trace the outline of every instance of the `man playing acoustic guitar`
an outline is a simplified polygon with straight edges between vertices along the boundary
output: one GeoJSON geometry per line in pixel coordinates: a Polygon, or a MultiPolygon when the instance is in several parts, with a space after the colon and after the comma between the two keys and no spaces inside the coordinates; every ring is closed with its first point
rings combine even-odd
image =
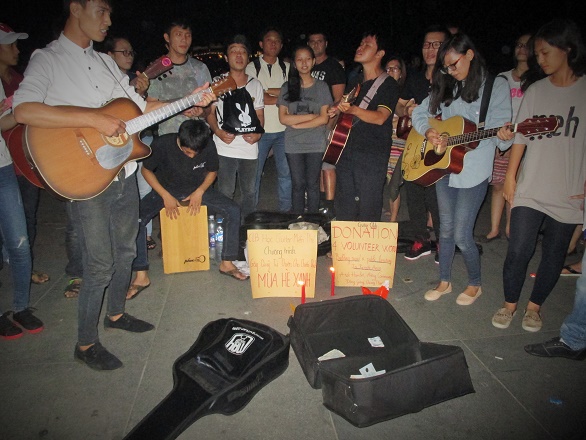
{"type": "MultiPolygon", "coordinates": [[[[337,110],[354,115],[352,126],[344,149],[336,166],[337,173],[335,207],[338,220],[353,221],[380,221],[383,203],[383,189],[385,182],[390,150],[392,131],[392,114],[399,97],[399,87],[396,81],[385,74],[380,63],[385,53],[381,38],[377,33],[365,33],[353,59],[363,65],[363,84],[354,105],[344,102],[329,110],[332,117],[337,110]],[[373,97],[369,100],[369,92],[381,76],[381,81],[373,97]],[[365,97],[369,103],[364,109],[360,104],[365,97]]],[[[349,84],[349,90],[356,84],[349,84]]]]}
{"type": "MultiPolygon", "coordinates": [[[[138,95],[112,59],[107,55],[94,52],[93,41],[103,41],[111,24],[110,16],[112,11],[109,0],[70,0],[66,3],[68,17],[60,37],[45,48],[35,52],[25,73],[25,77],[14,97],[14,112],[17,122],[47,129],[71,128],[83,140],[80,129],[89,127],[105,136],[115,137],[126,133],[126,123],[117,117],[100,111],[99,107],[114,98],[129,97],[142,111],[149,112],[164,106],[163,102],[147,102],[138,95]]],[[[136,253],[135,244],[138,228],[138,194],[135,172],[136,162],[127,162],[114,180],[101,194],[89,199],[72,202],[73,224],[82,240],[83,256],[83,281],[79,296],[78,339],[74,355],[76,359],[96,370],[112,370],[122,366],[122,362],[99,343],[97,326],[104,295],[108,288],[107,314],[103,326],[135,332],[144,332],[153,329],[153,325],[133,317],[124,311],[126,293],[129,285],[131,265],[136,253]]],[[[207,106],[216,96],[206,92],[198,106],[207,106]]]]}

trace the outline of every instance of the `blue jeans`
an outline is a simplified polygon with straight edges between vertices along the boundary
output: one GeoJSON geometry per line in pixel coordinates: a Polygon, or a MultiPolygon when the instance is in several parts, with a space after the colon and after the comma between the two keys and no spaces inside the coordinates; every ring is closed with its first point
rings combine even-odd
{"type": "Polygon", "coordinates": [[[468,286],[481,286],[481,278],[480,255],[474,240],[473,233],[475,222],[488,188],[488,179],[471,188],[457,188],[449,187],[449,175],[435,183],[440,217],[439,261],[441,281],[451,282],[451,269],[456,245],[460,248],[468,274],[468,286]]]}
{"type": "Polygon", "coordinates": [[[265,163],[271,148],[272,147],[276,164],[278,179],[278,187],[279,211],[284,212],[290,211],[291,207],[291,196],[292,188],[290,171],[285,152],[285,131],[274,133],[264,133],[258,143],[258,164],[256,180],[256,202],[254,208],[256,209],[260,192],[260,187],[262,175],[265,163]]]}
{"type": "Polygon", "coordinates": [[[126,179],[122,178],[118,181],[114,181],[103,193],[89,200],[70,202],[71,219],[81,243],[83,267],[83,282],[79,293],[78,314],[78,345],[90,345],[99,341],[97,327],[105,292],[107,288],[107,315],[112,316],[124,313],[127,290],[129,286],[131,274],[131,266],[136,254],[136,238],[138,230],[138,216],[139,200],[136,175],[134,174],[126,179]]]}
{"type": "Polygon", "coordinates": [[[318,213],[320,196],[319,186],[323,153],[309,153],[289,154],[288,152],[287,157],[291,171],[292,189],[292,213],[302,215],[306,209],[305,196],[307,193],[307,213],[318,213]]]}
{"type": "Polygon", "coordinates": [[[249,159],[242,159],[219,156],[219,168],[217,178],[217,188],[220,193],[233,200],[236,186],[236,179],[238,178],[239,189],[241,196],[241,201],[240,206],[242,219],[245,219],[248,214],[254,212],[257,199],[256,186],[257,165],[258,161],[249,159]]]}
{"type": "Polygon", "coordinates": [[[573,310],[566,318],[561,326],[560,335],[564,342],[573,350],[581,350],[586,349],[586,275],[583,270],[586,266],[586,251],[582,259],[582,274],[578,279],[576,287],[574,306],[573,310]]]}
{"type": "MultiPolygon", "coordinates": [[[[237,203],[227,197],[214,188],[208,188],[205,192],[202,198],[202,205],[207,205],[208,215],[217,215],[223,217],[224,231],[224,238],[221,259],[225,261],[232,261],[238,259],[239,243],[240,213],[240,209],[237,203]]],[[[132,266],[132,270],[137,271],[148,270],[149,266],[146,242],[146,230],[145,225],[165,206],[161,196],[154,190],[140,200],[140,212],[139,231],[136,239],[137,251],[137,255],[132,266]]],[[[181,200],[188,195],[172,194],[176,199],[181,200]]]]}
{"type": "Polygon", "coordinates": [[[29,299],[32,267],[30,249],[26,225],[26,220],[22,200],[13,166],[11,164],[0,168],[0,233],[3,237],[4,245],[7,251],[13,280],[13,312],[19,312],[27,308],[29,304],[29,299]]]}
{"type": "Polygon", "coordinates": [[[82,232],[74,227],[74,224],[72,208],[74,202],[70,201],[66,201],[65,203],[67,222],[65,232],[65,244],[68,261],[64,272],[71,278],[83,278],[82,247],[83,238],[79,236],[82,232]]]}
{"type": "Polygon", "coordinates": [[[576,225],[558,222],[540,211],[528,207],[520,206],[512,209],[511,214],[509,243],[503,269],[503,284],[505,301],[509,303],[517,303],[519,299],[527,271],[528,264],[534,253],[540,228],[543,226],[542,255],[529,301],[541,306],[555,286],[562,270],[570,240],[576,225]]]}

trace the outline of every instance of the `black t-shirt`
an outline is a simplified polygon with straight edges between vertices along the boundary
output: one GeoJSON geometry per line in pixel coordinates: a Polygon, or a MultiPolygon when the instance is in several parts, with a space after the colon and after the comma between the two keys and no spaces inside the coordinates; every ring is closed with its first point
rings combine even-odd
{"type": "Polygon", "coordinates": [[[407,75],[406,81],[401,94],[401,98],[407,100],[414,98],[416,103],[419,104],[428,96],[430,92],[431,82],[425,77],[425,72],[418,70],[410,70],[407,75]]]}
{"type": "Polygon", "coordinates": [[[158,180],[164,188],[176,197],[189,195],[201,185],[209,172],[216,172],[219,167],[218,157],[216,147],[210,136],[206,147],[193,158],[189,158],[178,146],[176,133],[171,133],[155,138],[151,146],[152,153],[143,163],[144,168],[154,171],[158,180]]]}
{"type": "MultiPolygon", "coordinates": [[[[379,155],[388,159],[390,153],[390,149],[392,134],[392,114],[394,112],[399,96],[399,87],[397,83],[390,75],[380,86],[368,106],[366,110],[376,110],[380,107],[385,107],[391,112],[391,116],[381,125],[367,123],[356,117],[353,118],[353,125],[347,143],[353,150],[368,154],[379,155]]],[[[359,94],[354,105],[359,105],[363,98],[368,92],[375,80],[373,79],[363,83],[359,94]]]]}
{"type": "Polygon", "coordinates": [[[325,81],[328,85],[331,93],[332,85],[346,84],[346,76],[344,70],[338,61],[334,57],[329,57],[321,63],[314,66],[311,74],[314,78],[325,81]]]}

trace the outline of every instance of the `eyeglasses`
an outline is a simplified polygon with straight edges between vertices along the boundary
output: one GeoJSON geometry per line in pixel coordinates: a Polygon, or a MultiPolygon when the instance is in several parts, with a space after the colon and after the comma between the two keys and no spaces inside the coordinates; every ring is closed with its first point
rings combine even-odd
{"type": "Polygon", "coordinates": [[[392,72],[400,72],[402,68],[394,66],[392,67],[385,68],[387,73],[392,72]]]}
{"type": "Polygon", "coordinates": [[[516,43],[515,47],[519,49],[523,49],[528,47],[528,45],[524,43],[516,43]]]}
{"type": "Polygon", "coordinates": [[[441,41],[432,41],[430,42],[424,42],[423,45],[423,49],[427,49],[431,48],[435,49],[439,49],[439,48],[443,42],[441,41]]]}
{"type": "Polygon", "coordinates": [[[466,54],[462,55],[453,63],[449,65],[441,67],[439,71],[443,74],[447,74],[456,70],[458,62],[465,56],[465,55],[466,54]]]}
{"type": "Polygon", "coordinates": [[[134,57],[136,54],[137,53],[133,50],[114,50],[111,52],[116,53],[121,53],[126,57],[134,57]]]}

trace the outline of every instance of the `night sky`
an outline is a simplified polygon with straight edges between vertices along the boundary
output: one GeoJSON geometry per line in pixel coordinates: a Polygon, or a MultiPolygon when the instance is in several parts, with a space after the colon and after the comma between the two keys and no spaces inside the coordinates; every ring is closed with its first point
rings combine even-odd
{"type": "MultiPolygon", "coordinates": [[[[511,57],[503,47],[512,45],[516,36],[534,29],[555,17],[572,17],[585,30],[584,15],[578,13],[581,2],[573,0],[534,1],[396,0],[378,1],[342,0],[324,1],[314,0],[272,1],[258,0],[246,1],[224,0],[112,0],[114,11],[111,35],[127,35],[142,59],[149,61],[165,53],[162,35],[165,24],[175,17],[187,17],[192,23],[194,46],[206,46],[211,43],[222,43],[227,36],[239,33],[247,34],[255,50],[259,32],[267,25],[276,25],[284,31],[286,43],[285,53],[299,41],[300,36],[312,30],[323,29],[330,35],[329,53],[350,62],[362,32],[367,29],[380,29],[387,36],[389,52],[406,56],[420,53],[421,32],[427,25],[438,23],[456,25],[471,36],[493,70],[511,67],[511,57]]],[[[55,30],[59,28],[63,0],[6,0],[1,8],[0,21],[9,24],[18,32],[28,32],[31,38],[19,42],[21,62],[25,63],[34,48],[43,46],[53,39],[55,30]]]]}

